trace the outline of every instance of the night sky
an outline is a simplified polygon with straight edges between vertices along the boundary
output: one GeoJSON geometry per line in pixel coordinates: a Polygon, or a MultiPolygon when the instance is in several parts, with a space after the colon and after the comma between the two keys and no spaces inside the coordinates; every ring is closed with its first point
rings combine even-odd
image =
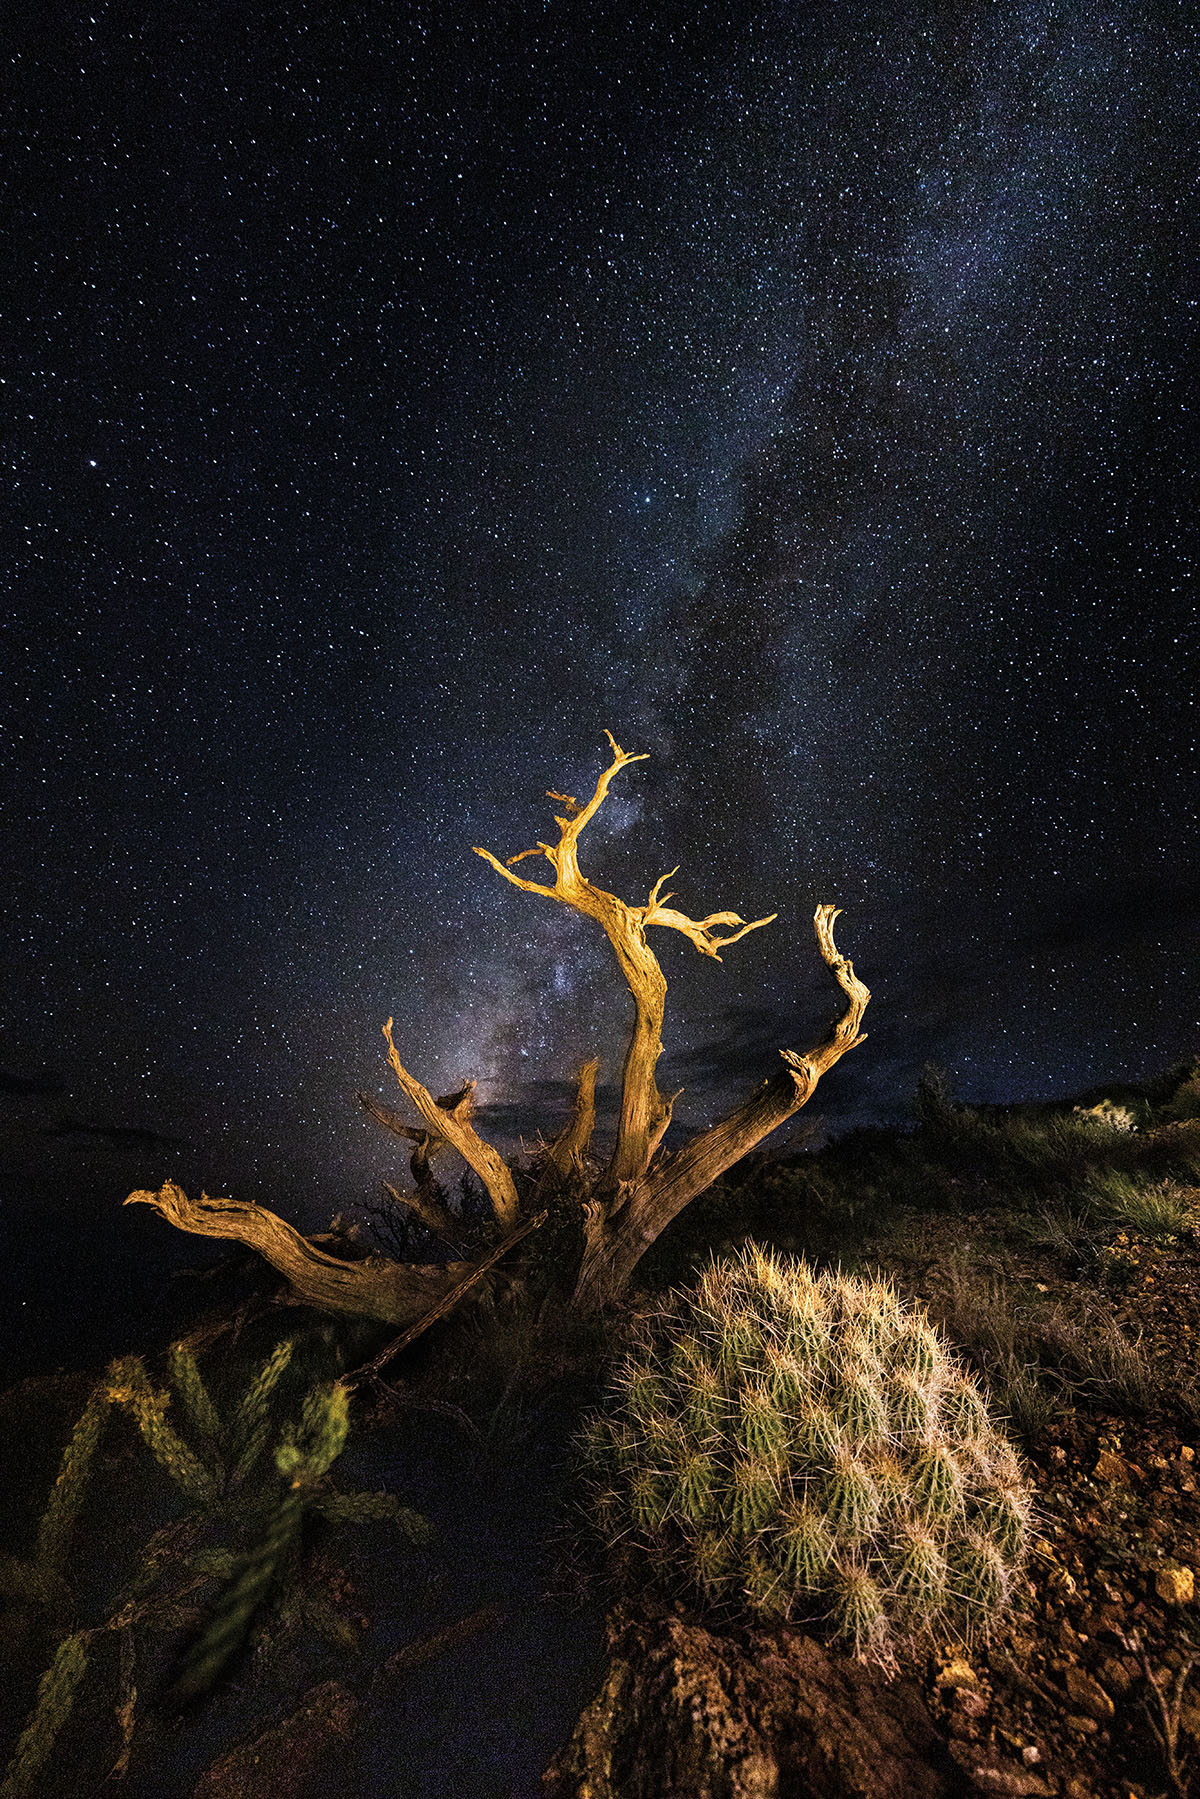
{"type": "Polygon", "coordinates": [[[618,1066],[628,999],[595,926],[503,883],[470,849],[511,855],[547,833],[547,787],[586,795],[607,756],[603,730],[652,758],[626,771],[582,845],[585,872],[635,901],[674,863],[679,906],[781,916],[713,964],[672,932],[655,934],[670,989],[662,1088],[685,1087],[680,1127],[703,1124],[825,1024],[839,999],[811,937],[815,902],[841,904],[840,942],[874,992],[866,1042],[824,1083],[810,1109],[831,1125],[904,1119],[922,1063],[942,1063],[966,1099],[1046,1098],[1157,1069],[1198,1048],[1192,370],[1197,302],[1193,147],[1200,97],[1191,8],[1090,0],[664,7],[111,3],[68,8],[49,0],[5,24],[2,176],[9,297],[2,363],[10,535],[0,698],[5,822],[0,1128],[6,1208],[19,1233],[32,1197],[64,1235],[173,1238],[152,1214],[116,1212],[125,1191],[173,1175],[316,1222],[362,1199],[397,1160],[352,1106],[356,1086],[393,1096],[379,1027],[390,1014],[408,1067],[438,1093],[478,1078],[483,1128],[506,1140],[562,1115],[571,1069],[593,1049],[618,1066]]]}

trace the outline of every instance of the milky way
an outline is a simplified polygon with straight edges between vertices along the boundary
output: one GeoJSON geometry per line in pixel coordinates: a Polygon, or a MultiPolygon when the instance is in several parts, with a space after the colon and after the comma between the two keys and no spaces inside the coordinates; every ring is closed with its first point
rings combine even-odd
{"type": "Polygon", "coordinates": [[[507,889],[470,848],[513,854],[547,829],[546,787],[587,792],[604,760],[603,728],[652,759],[628,771],[585,843],[584,868],[633,900],[677,862],[679,905],[781,916],[714,965],[673,939],[660,945],[671,988],[664,1087],[686,1086],[681,1126],[701,1122],[826,1020],[834,998],[808,923],[818,899],[842,904],[841,941],[875,992],[868,1042],[840,1067],[814,1106],[831,1120],[902,1118],[922,1062],[938,1060],[973,1098],[1049,1095],[1156,1068],[1198,1046],[1191,488],[1187,377],[1195,314],[1187,187],[1198,96],[1193,41],[1152,8],[1084,4],[654,9],[276,5],[184,7],[41,7],[11,29],[3,175],[13,287],[4,374],[16,545],[3,633],[7,883],[4,1146],[14,1173],[115,1193],[128,1169],[65,1161],[71,1125],[161,1132],[138,1183],[172,1170],[315,1215],[367,1192],[386,1153],[352,1112],[355,1086],[385,1088],[380,1024],[392,1014],[410,1067],[439,1092],[473,1076],[497,1132],[530,1131],[584,1054],[618,1057],[626,1003],[601,938],[560,908],[507,889]]]}

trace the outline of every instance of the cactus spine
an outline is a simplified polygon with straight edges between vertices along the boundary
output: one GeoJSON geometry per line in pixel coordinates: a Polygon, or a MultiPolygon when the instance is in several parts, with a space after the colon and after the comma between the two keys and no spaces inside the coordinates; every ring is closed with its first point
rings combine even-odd
{"type": "Polygon", "coordinates": [[[705,1603],[763,1618],[820,1617],[862,1657],[886,1664],[945,1628],[968,1636],[986,1631],[1006,1607],[1028,1535],[1030,1496],[1012,1449],[990,1422],[982,1397],[921,1311],[902,1302],[889,1283],[822,1273],[754,1248],[708,1267],[693,1291],[675,1295],[641,1327],[604,1409],[586,1425],[582,1439],[596,1527],[609,1543],[642,1552],[665,1585],[705,1603]]]}

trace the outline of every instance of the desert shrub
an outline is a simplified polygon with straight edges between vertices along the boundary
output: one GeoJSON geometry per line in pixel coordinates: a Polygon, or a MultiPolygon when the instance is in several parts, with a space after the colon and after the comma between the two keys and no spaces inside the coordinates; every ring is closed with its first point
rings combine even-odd
{"type": "Polygon", "coordinates": [[[938,1065],[929,1062],[922,1070],[917,1083],[914,1100],[914,1112],[917,1122],[931,1132],[951,1131],[957,1128],[961,1108],[954,1103],[949,1074],[938,1065]]]}
{"type": "Polygon", "coordinates": [[[1188,1194],[1170,1179],[1150,1182],[1118,1169],[1102,1169],[1090,1175],[1083,1192],[1084,1202],[1094,1216],[1105,1223],[1119,1225],[1152,1241],[1163,1241],[1179,1234],[1196,1220],[1196,1208],[1188,1194]]]}
{"type": "Polygon", "coordinates": [[[1132,1107],[1119,1104],[1107,1096],[1090,1107],[1074,1106],[1072,1116],[1089,1121],[1103,1129],[1130,1131],[1138,1129],[1138,1122],[1132,1107]]]}
{"type": "Polygon", "coordinates": [[[1042,1362],[1055,1370],[1064,1387],[1078,1397],[1091,1397],[1115,1411],[1128,1415],[1141,1415],[1150,1409],[1159,1393],[1159,1385],[1139,1333],[1131,1338],[1100,1305],[1087,1305],[1078,1317],[1054,1303],[1035,1313],[1029,1329],[1037,1344],[1042,1362]]]}
{"type": "Polygon", "coordinates": [[[1089,1303],[1073,1311],[1008,1285],[961,1260],[949,1266],[938,1304],[938,1317],[952,1342],[966,1354],[982,1377],[997,1413],[1023,1443],[1029,1444],[1070,1404],[1100,1404],[1127,1415],[1142,1415],[1156,1400],[1159,1385],[1139,1337],[1128,1337],[1102,1305],[1089,1303]]]}
{"type": "Polygon", "coordinates": [[[990,1422],[982,1396],[922,1312],[901,1301],[888,1282],[824,1273],[751,1247],[735,1258],[710,1264],[695,1288],[675,1295],[642,1324],[603,1408],[582,1433],[591,1516],[607,1543],[643,1552],[659,1581],[705,1604],[765,1619],[822,1619],[862,1657],[886,1664],[946,1626],[967,1636],[987,1629],[1005,1607],[1026,1540],[1030,1498],[1012,1447],[990,1422]]]}
{"type": "Polygon", "coordinates": [[[1161,1075],[1143,1084],[1143,1091],[1146,1101],[1154,1110],[1157,1120],[1164,1122],[1183,1121],[1200,1117],[1200,1056],[1192,1056],[1172,1066],[1161,1075]]]}

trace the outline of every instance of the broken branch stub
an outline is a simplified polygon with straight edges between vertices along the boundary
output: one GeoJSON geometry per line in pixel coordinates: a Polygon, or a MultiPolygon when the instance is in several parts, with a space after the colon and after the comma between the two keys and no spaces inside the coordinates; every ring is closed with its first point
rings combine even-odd
{"type": "Polygon", "coordinates": [[[388,1060],[404,1093],[433,1130],[460,1154],[480,1179],[488,1195],[497,1222],[509,1229],[519,1214],[519,1200],[512,1172],[496,1150],[479,1138],[470,1122],[474,1085],[471,1081],[458,1094],[438,1101],[403,1067],[393,1040],[393,1021],[390,1017],[382,1031],[388,1046],[388,1060]]]}

